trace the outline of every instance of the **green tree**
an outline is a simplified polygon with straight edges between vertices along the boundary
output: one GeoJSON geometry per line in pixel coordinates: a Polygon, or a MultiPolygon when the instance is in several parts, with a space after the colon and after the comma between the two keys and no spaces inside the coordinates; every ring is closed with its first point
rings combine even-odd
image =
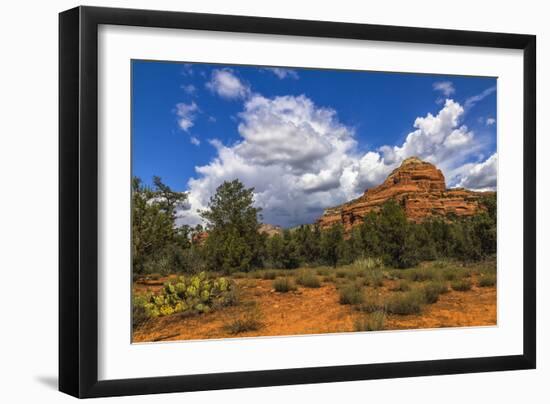
{"type": "Polygon", "coordinates": [[[321,233],[320,247],[321,257],[322,259],[327,265],[336,266],[341,258],[344,247],[344,233],[342,224],[337,224],[326,230],[321,233]]]}
{"type": "Polygon", "coordinates": [[[175,222],[177,209],[187,201],[187,194],[173,191],[158,178],[154,177],[154,187],[150,188],[144,185],[138,177],[133,177],[132,182],[132,258],[134,273],[138,274],[146,272],[166,272],[174,263],[174,252],[177,248],[186,248],[190,246],[187,236],[188,227],[177,228],[175,222]]]}
{"type": "Polygon", "coordinates": [[[254,267],[261,265],[261,244],[262,238],[258,236],[259,223],[258,219],[261,209],[254,206],[254,188],[247,188],[237,179],[230,182],[226,181],[217,188],[215,193],[211,198],[207,209],[199,213],[206,222],[206,227],[209,235],[204,245],[205,257],[208,268],[212,270],[222,270],[227,273],[239,271],[248,271],[254,267]]]}

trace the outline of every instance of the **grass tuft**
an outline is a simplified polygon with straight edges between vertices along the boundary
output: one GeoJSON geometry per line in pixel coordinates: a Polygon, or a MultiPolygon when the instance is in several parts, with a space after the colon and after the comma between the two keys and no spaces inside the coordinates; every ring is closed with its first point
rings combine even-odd
{"type": "Polygon", "coordinates": [[[289,277],[286,277],[282,278],[278,278],[273,281],[272,285],[276,292],[285,293],[296,290],[296,286],[292,280],[293,279],[287,278],[289,277]]]}
{"type": "Polygon", "coordinates": [[[481,287],[491,287],[496,285],[496,276],[492,274],[482,274],[478,281],[478,286],[481,287]]]}
{"type": "Polygon", "coordinates": [[[388,313],[401,315],[414,314],[418,314],[421,312],[423,304],[425,300],[424,295],[421,291],[417,290],[412,291],[393,295],[386,302],[386,309],[388,313]]]}
{"type": "Polygon", "coordinates": [[[364,291],[362,286],[356,283],[351,284],[346,284],[339,290],[340,294],[339,300],[340,304],[344,304],[355,305],[360,304],[364,302],[364,291]]]}
{"type": "Polygon", "coordinates": [[[308,271],[303,271],[297,274],[296,281],[298,284],[308,288],[319,288],[321,285],[320,281],[318,277],[312,273],[308,271]]]}
{"type": "Polygon", "coordinates": [[[466,279],[460,279],[462,280],[458,280],[451,282],[451,288],[456,291],[467,291],[471,289],[472,287],[472,283],[470,280],[466,279]]]}
{"type": "Polygon", "coordinates": [[[354,327],[356,331],[378,331],[384,329],[385,321],[385,313],[382,311],[376,311],[368,315],[363,316],[354,322],[354,327]]]}

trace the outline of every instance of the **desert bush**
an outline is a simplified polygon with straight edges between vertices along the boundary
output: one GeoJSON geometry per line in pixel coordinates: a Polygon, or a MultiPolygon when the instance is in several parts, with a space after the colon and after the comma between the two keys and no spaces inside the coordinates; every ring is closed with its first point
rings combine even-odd
{"type": "Polygon", "coordinates": [[[442,277],[444,280],[451,281],[457,280],[460,276],[459,270],[455,268],[448,268],[442,271],[442,277]]]}
{"type": "Polygon", "coordinates": [[[377,311],[383,311],[385,308],[384,304],[381,300],[379,296],[372,292],[369,292],[364,295],[364,301],[358,307],[359,310],[368,313],[373,313],[377,311]]]}
{"type": "Polygon", "coordinates": [[[439,295],[448,292],[448,288],[446,284],[438,281],[434,281],[429,283],[422,288],[422,292],[424,293],[424,299],[427,304],[432,304],[438,301],[439,295]]]}
{"type": "Polygon", "coordinates": [[[318,288],[321,286],[320,281],[318,277],[312,273],[308,271],[301,271],[296,277],[296,281],[298,284],[308,288],[318,288]]]}
{"type": "Polygon", "coordinates": [[[403,280],[400,281],[389,290],[393,291],[406,292],[411,290],[411,287],[409,281],[403,280]]]}
{"type": "Polygon", "coordinates": [[[339,299],[340,304],[346,304],[353,305],[360,304],[364,302],[364,291],[362,286],[356,283],[351,284],[347,284],[342,287],[339,291],[340,294],[339,299]]]}
{"type": "Polygon", "coordinates": [[[451,282],[451,288],[456,291],[467,291],[471,289],[472,287],[472,283],[470,280],[464,279],[460,279],[462,280],[458,280],[451,282]]]}
{"type": "Polygon", "coordinates": [[[345,270],[339,269],[341,270],[336,271],[336,277],[339,278],[343,278],[347,277],[347,271],[345,270]]]}
{"type": "Polygon", "coordinates": [[[147,302],[149,298],[149,295],[134,295],[132,301],[132,323],[134,328],[135,328],[143,324],[147,321],[149,317],[146,310],[144,306],[147,302]]]}
{"type": "Polygon", "coordinates": [[[417,290],[413,290],[413,291],[402,293],[392,295],[386,302],[385,306],[388,313],[401,315],[414,314],[418,314],[421,312],[423,303],[425,298],[423,293],[417,290]]]}
{"type": "Polygon", "coordinates": [[[367,270],[364,275],[365,277],[365,283],[367,286],[376,287],[374,288],[383,286],[383,275],[382,271],[375,269],[370,269],[372,270],[367,270]]]}
{"type": "Polygon", "coordinates": [[[355,320],[354,327],[356,331],[378,331],[384,329],[385,319],[385,313],[382,311],[376,311],[372,313],[364,316],[360,318],[355,320]]]}
{"type": "Polygon", "coordinates": [[[437,279],[439,275],[438,271],[432,268],[419,268],[417,269],[410,269],[405,271],[405,277],[411,281],[420,282],[424,281],[437,279]]]}
{"type": "Polygon", "coordinates": [[[296,286],[292,280],[288,277],[284,277],[282,278],[278,278],[274,280],[272,285],[276,292],[285,293],[296,290],[296,286]]]}
{"type": "Polygon", "coordinates": [[[330,268],[322,267],[316,270],[317,275],[322,276],[328,276],[331,272],[330,268]]]}
{"type": "Polygon", "coordinates": [[[255,331],[261,328],[263,324],[262,319],[262,315],[259,309],[253,308],[244,313],[237,316],[224,325],[224,329],[230,334],[238,334],[250,331],[255,331]]]}
{"type": "Polygon", "coordinates": [[[245,278],[247,277],[247,273],[243,272],[235,272],[232,276],[234,277],[232,278],[239,279],[245,278]]]}
{"type": "Polygon", "coordinates": [[[360,258],[354,261],[352,265],[353,268],[359,271],[364,271],[382,268],[383,266],[383,261],[379,258],[374,258],[369,257],[365,258],[360,258]]]}
{"type": "Polygon", "coordinates": [[[491,274],[485,275],[485,274],[481,276],[480,277],[478,281],[478,286],[481,287],[488,287],[495,286],[496,284],[496,276],[491,274]]]}
{"type": "Polygon", "coordinates": [[[273,270],[267,270],[261,272],[261,278],[265,280],[272,280],[276,279],[277,276],[277,272],[273,270]]]}

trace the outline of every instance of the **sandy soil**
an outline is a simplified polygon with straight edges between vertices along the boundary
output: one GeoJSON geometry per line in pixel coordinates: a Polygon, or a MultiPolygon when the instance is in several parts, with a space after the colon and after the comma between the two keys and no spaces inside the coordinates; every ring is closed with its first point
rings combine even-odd
{"type": "MultiPolygon", "coordinates": [[[[320,289],[299,288],[296,292],[278,293],[272,289],[272,280],[237,279],[242,292],[240,305],[205,314],[186,317],[176,315],[152,319],[134,331],[133,340],[137,342],[223,338],[262,336],[313,334],[340,332],[350,332],[354,330],[354,320],[363,315],[351,306],[338,304],[339,295],[334,283],[324,283],[320,289]],[[252,311],[259,313],[262,325],[258,330],[245,332],[234,335],[228,332],[226,326],[232,321],[246,315],[252,311]]],[[[440,296],[437,303],[425,306],[421,315],[387,315],[385,329],[401,329],[496,325],[497,316],[496,307],[496,287],[479,288],[474,286],[470,291],[463,292],[451,291],[440,296]]],[[[136,291],[155,290],[161,287],[162,281],[155,284],[134,286],[136,291]]],[[[393,285],[393,281],[386,281],[383,287],[376,292],[386,296],[393,285]]]]}

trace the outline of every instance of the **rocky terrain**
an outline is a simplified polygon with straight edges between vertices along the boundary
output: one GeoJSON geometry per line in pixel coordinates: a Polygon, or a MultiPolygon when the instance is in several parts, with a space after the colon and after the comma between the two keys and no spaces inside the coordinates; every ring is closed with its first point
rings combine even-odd
{"type": "Polygon", "coordinates": [[[381,185],[371,189],[367,189],[363,195],[356,199],[341,205],[326,209],[323,215],[317,220],[320,227],[325,229],[341,222],[347,232],[354,226],[361,223],[365,215],[369,212],[378,210],[386,201],[393,199],[402,205],[409,219],[416,222],[420,222],[429,217],[435,216],[448,217],[452,215],[461,216],[468,216],[475,215],[485,208],[480,203],[483,197],[490,193],[484,192],[476,192],[460,188],[447,189],[443,173],[434,165],[415,157],[411,157],[403,161],[402,165],[391,173],[381,185]]]}

